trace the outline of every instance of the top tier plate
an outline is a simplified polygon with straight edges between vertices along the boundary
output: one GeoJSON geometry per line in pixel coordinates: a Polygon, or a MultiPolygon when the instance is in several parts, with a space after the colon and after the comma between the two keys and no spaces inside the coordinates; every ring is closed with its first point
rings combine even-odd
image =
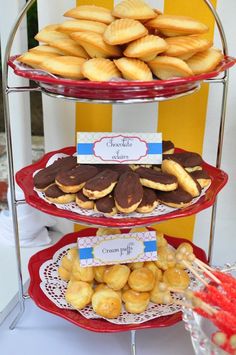
{"type": "Polygon", "coordinates": [[[190,94],[199,89],[201,81],[214,78],[231,67],[236,63],[236,59],[228,56],[225,56],[221,63],[217,67],[214,71],[185,78],[177,78],[166,80],[140,81],[130,81],[124,80],[120,81],[100,82],[96,82],[85,80],[75,80],[60,78],[40,70],[33,69],[16,61],[17,56],[12,56],[7,64],[14,70],[15,74],[34,81],[37,83],[42,92],[51,96],[84,102],[113,103],[130,103],[162,101],[176,98],[190,94]]]}

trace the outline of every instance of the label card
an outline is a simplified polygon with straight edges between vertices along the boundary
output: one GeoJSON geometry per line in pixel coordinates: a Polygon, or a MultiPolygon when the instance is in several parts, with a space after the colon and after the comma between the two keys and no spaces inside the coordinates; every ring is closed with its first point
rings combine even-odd
{"type": "Polygon", "coordinates": [[[88,132],[77,132],[77,161],[81,164],[156,164],[161,164],[162,160],[162,133],[108,133],[104,132],[100,133],[88,132]]]}
{"type": "Polygon", "coordinates": [[[126,263],[157,260],[157,252],[156,231],[148,231],[146,232],[142,232],[126,234],[121,234],[101,236],[93,236],[81,238],[77,240],[79,250],[80,262],[81,267],[82,267],[117,264],[126,263]]]}

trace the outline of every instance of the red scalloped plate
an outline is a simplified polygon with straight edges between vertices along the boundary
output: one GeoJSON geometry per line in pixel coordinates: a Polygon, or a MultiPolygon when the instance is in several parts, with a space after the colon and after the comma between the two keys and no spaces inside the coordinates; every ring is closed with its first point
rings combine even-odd
{"type": "Polygon", "coordinates": [[[225,56],[221,63],[217,67],[214,71],[185,78],[176,78],[167,80],[139,81],[122,81],[96,82],[85,80],[73,80],[56,77],[46,73],[41,74],[36,70],[26,66],[29,69],[25,70],[15,64],[15,60],[18,56],[17,55],[10,58],[8,62],[9,66],[14,70],[15,74],[37,82],[43,91],[53,95],[57,95],[73,99],[96,100],[96,101],[113,100],[141,100],[150,99],[154,100],[160,98],[160,100],[168,99],[186,94],[191,93],[199,88],[199,82],[208,79],[216,77],[222,72],[230,68],[236,63],[236,59],[229,56],[225,56]]]}
{"type": "MultiPolygon", "coordinates": [[[[82,215],[71,211],[59,209],[54,205],[48,203],[39,197],[37,193],[34,191],[33,176],[34,172],[45,167],[50,157],[57,153],[63,153],[69,155],[73,155],[75,152],[75,147],[68,147],[45,154],[38,162],[24,168],[16,173],[16,181],[23,191],[25,195],[26,202],[33,207],[41,211],[55,216],[73,220],[74,222],[92,226],[102,226],[116,228],[125,228],[139,226],[146,226],[150,225],[174,218],[186,217],[197,213],[213,205],[217,195],[227,182],[229,176],[224,172],[204,162],[203,167],[212,178],[212,183],[203,196],[195,203],[185,208],[176,210],[164,215],[134,218],[128,217],[119,219],[115,219],[111,217],[95,217],[82,215]]],[[[174,151],[179,152],[184,150],[178,149],[174,151]]]]}
{"type": "MultiPolygon", "coordinates": [[[[76,233],[67,234],[58,242],[54,245],[37,253],[30,258],[29,263],[30,283],[28,291],[31,298],[33,299],[37,306],[46,311],[61,317],[71,322],[80,327],[91,331],[100,332],[118,332],[132,330],[139,330],[143,329],[165,327],[173,325],[182,320],[182,315],[180,311],[172,315],[157,318],[138,325],[120,325],[111,323],[103,319],[86,319],[77,311],[62,309],[58,308],[53,302],[49,300],[40,288],[40,282],[39,269],[44,262],[51,259],[57,250],[66,245],[75,242],[79,236],[80,237],[91,236],[96,234],[96,229],[89,228],[76,233]]],[[[207,262],[206,255],[204,251],[190,242],[189,242],[193,247],[194,253],[198,258],[204,262],[207,262]]],[[[179,244],[187,240],[165,236],[169,244],[176,248],[177,248],[179,244]]]]}

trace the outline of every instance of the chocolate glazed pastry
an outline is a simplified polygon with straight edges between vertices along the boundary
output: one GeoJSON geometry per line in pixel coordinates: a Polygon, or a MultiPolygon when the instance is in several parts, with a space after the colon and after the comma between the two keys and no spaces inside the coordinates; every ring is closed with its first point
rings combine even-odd
{"type": "Polygon", "coordinates": [[[177,178],[179,186],[180,187],[184,190],[188,192],[193,197],[198,197],[201,191],[201,188],[198,182],[193,178],[191,176],[184,168],[181,164],[176,161],[172,159],[173,154],[168,156],[164,156],[164,159],[162,163],[162,168],[163,172],[174,175],[177,178]]]}
{"type": "MultiPolygon", "coordinates": [[[[181,152],[183,153],[179,153],[171,154],[170,157],[173,161],[174,160],[184,167],[188,172],[191,172],[196,170],[200,170],[202,169],[201,164],[202,166],[203,161],[201,157],[198,153],[190,152],[181,152]]],[[[168,155],[164,155],[162,160],[167,159],[168,159],[168,155]]]]}
{"type": "Polygon", "coordinates": [[[136,172],[140,177],[140,181],[142,185],[151,188],[158,190],[165,191],[171,191],[176,189],[178,185],[176,177],[172,175],[165,173],[161,171],[157,171],[150,168],[139,167],[136,171],[136,172]]]}
{"type": "Polygon", "coordinates": [[[96,167],[88,165],[79,165],[73,169],[66,171],[61,172],[56,176],[55,181],[62,191],[66,192],[75,193],[82,189],[86,182],[93,177],[98,174],[98,170],[96,167]]]}
{"type": "Polygon", "coordinates": [[[41,170],[37,173],[35,175],[33,178],[35,188],[39,191],[44,191],[49,185],[54,184],[56,175],[61,171],[64,171],[69,170],[77,166],[77,158],[73,156],[68,156],[70,157],[61,158],[57,159],[54,163],[47,167],[41,170]]]}
{"type": "Polygon", "coordinates": [[[83,190],[81,190],[76,193],[76,195],[75,200],[77,205],[82,208],[87,209],[93,209],[94,207],[94,202],[93,200],[89,200],[89,198],[84,195],[82,191],[83,190]]]}
{"type": "Polygon", "coordinates": [[[111,216],[116,214],[117,212],[117,208],[116,208],[114,199],[112,195],[108,195],[104,197],[95,201],[94,211],[105,213],[103,214],[107,215],[111,216]]]}
{"type": "Polygon", "coordinates": [[[163,140],[162,143],[162,153],[165,154],[173,154],[174,152],[174,146],[173,141],[172,143],[169,139],[168,141],[163,140]]]}
{"type": "Polygon", "coordinates": [[[64,192],[60,190],[56,184],[51,184],[45,191],[45,196],[47,200],[53,203],[62,204],[70,203],[71,202],[75,201],[75,194],[67,193],[64,192]]]}
{"type": "Polygon", "coordinates": [[[119,180],[116,187],[115,188],[114,193],[115,203],[118,210],[119,211],[125,213],[130,213],[136,210],[138,206],[142,200],[143,194],[143,189],[139,179],[139,175],[134,172],[126,172],[120,176],[119,180]]]}
{"type": "Polygon", "coordinates": [[[151,189],[144,187],[143,190],[143,197],[141,202],[137,208],[137,210],[136,211],[140,213],[149,213],[151,212],[157,207],[158,203],[158,202],[155,191],[151,189]]]}
{"type": "Polygon", "coordinates": [[[190,175],[196,180],[197,180],[201,187],[202,188],[204,188],[210,185],[211,181],[211,178],[205,170],[197,170],[190,173],[190,175]]]}
{"type": "Polygon", "coordinates": [[[101,198],[109,194],[110,194],[117,182],[118,178],[118,173],[109,169],[105,169],[98,174],[94,177],[87,181],[83,189],[83,194],[89,198],[90,199],[96,199],[101,198]]]}
{"type": "Polygon", "coordinates": [[[156,194],[157,198],[159,201],[161,203],[174,208],[182,208],[186,207],[190,205],[193,198],[189,193],[180,188],[177,189],[169,192],[157,191],[156,194]]]}

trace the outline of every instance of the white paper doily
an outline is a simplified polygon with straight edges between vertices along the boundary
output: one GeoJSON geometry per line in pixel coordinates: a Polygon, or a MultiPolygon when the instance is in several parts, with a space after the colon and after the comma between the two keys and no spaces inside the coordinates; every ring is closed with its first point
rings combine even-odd
{"type": "MultiPolygon", "coordinates": [[[[44,294],[58,307],[64,309],[74,309],[65,301],[65,294],[67,287],[67,282],[61,280],[58,274],[58,268],[60,265],[62,257],[66,255],[69,249],[78,246],[74,243],[65,246],[61,248],[54,254],[53,258],[49,260],[42,264],[39,271],[41,280],[40,287],[44,294]]],[[[114,319],[105,319],[110,322],[116,324],[140,324],[147,321],[164,316],[170,315],[178,312],[182,309],[180,306],[172,304],[173,305],[161,305],[155,304],[150,302],[148,307],[145,312],[138,314],[131,314],[126,311],[124,307],[122,307],[122,311],[119,317],[114,319]]],[[[83,309],[79,311],[85,318],[91,319],[102,318],[93,311],[92,306],[88,306],[83,309]]],[[[193,275],[189,274],[191,281],[190,285],[193,289],[196,283],[195,279],[193,275]]],[[[180,299],[180,295],[174,294],[173,295],[174,300],[180,299]]]]}
{"type": "MultiPolygon", "coordinates": [[[[86,216],[99,217],[106,217],[105,213],[100,212],[96,212],[93,210],[89,210],[81,208],[74,202],[66,204],[59,204],[53,203],[47,200],[45,196],[44,192],[41,192],[34,189],[38,196],[46,202],[50,204],[53,204],[59,209],[70,211],[78,214],[86,216]]],[[[151,213],[147,213],[143,214],[135,212],[128,214],[118,213],[112,216],[109,215],[109,218],[119,219],[123,219],[128,217],[131,218],[143,218],[155,216],[159,216],[167,214],[172,212],[179,209],[178,208],[174,208],[161,204],[159,204],[151,213]]],[[[58,159],[63,157],[67,157],[68,155],[62,153],[58,153],[50,157],[46,165],[47,168],[51,164],[58,159]]],[[[200,195],[192,200],[191,205],[195,203],[203,196],[210,185],[208,187],[202,190],[200,195]]],[[[38,170],[33,174],[35,175],[39,170],[38,170]]]]}

